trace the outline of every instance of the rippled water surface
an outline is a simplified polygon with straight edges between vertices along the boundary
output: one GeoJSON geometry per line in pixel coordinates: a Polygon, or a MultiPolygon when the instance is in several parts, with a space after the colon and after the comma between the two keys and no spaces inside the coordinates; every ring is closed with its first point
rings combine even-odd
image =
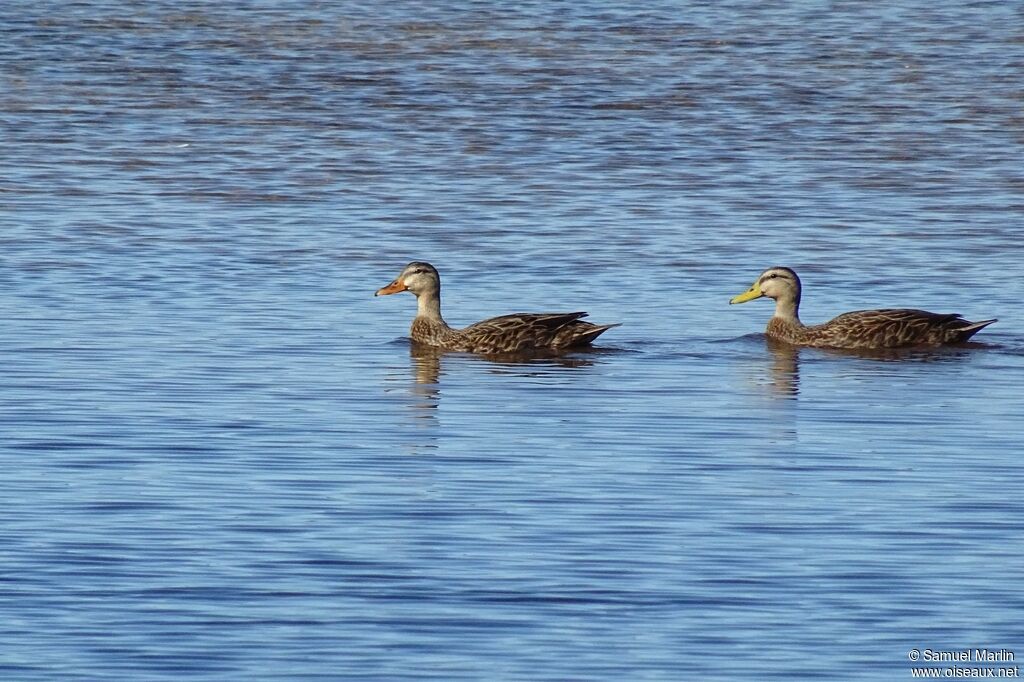
{"type": "Polygon", "coordinates": [[[687,680],[910,679],[909,649],[1024,648],[1024,322],[1024,114],[1024,20],[1018,3],[613,3],[523,3],[97,2],[11,2],[0,13],[0,315],[0,510],[0,674],[8,680],[503,679],[687,680]],[[762,335],[770,304],[727,305],[772,264],[790,265],[804,276],[806,321],[869,306],[907,306],[1001,320],[964,347],[873,356],[773,346],[762,335]],[[446,318],[459,325],[513,310],[588,310],[594,322],[620,322],[593,351],[518,362],[422,351],[405,339],[414,311],[412,296],[372,297],[411,259],[432,261],[444,276],[446,318]]]}

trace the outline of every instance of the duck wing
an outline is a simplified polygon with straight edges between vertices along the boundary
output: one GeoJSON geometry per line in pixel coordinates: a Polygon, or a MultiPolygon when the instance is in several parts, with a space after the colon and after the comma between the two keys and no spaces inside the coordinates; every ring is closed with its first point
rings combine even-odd
{"type": "Polygon", "coordinates": [[[856,311],[843,314],[824,324],[809,329],[817,342],[826,342],[819,345],[852,348],[889,348],[913,345],[938,345],[965,341],[982,328],[997,320],[973,323],[956,314],[945,314],[913,309],[880,309],[856,311]]]}
{"type": "Polygon", "coordinates": [[[586,312],[565,313],[515,313],[492,318],[470,325],[459,332],[460,342],[466,351],[482,353],[512,353],[546,349],[553,350],[588,344],[606,330],[618,325],[595,325],[580,319],[587,316],[586,312]]]}

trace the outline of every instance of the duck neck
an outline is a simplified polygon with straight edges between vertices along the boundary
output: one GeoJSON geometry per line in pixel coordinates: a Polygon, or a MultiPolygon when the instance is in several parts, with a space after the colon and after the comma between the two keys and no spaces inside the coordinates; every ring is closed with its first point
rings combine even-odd
{"type": "Polygon", "coordinates": [[[441,315],[440,302],[440,295],[439,291],[427,291],[420,294],[417,298],[418,309],[417,318],[424,318],[432,322],[447,326],[441,315]]]}
{"type": "Polygon", "coordinates": [[[792,326],[801,327],[803,326],[798,317],[798,312],[800,301],[800,296],[798,292],[795,294],[782,296],[776,299],[776,304],[774,317],[792,326]]]}

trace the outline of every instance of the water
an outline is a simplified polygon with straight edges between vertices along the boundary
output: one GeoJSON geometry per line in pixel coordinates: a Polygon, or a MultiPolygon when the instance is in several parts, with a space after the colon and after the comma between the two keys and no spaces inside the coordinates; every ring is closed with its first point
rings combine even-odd
{"type": "Polygon", "coordinates": [[[465,1],[439,4],[218,3],[6,2],[0,22],[2,165],[0,172],[0,312],[2,320],[0,672],[9,680],[209,679],[910,679],[909,649],[1021,648],[1024,578],[1022,273],[1024,21],[1015,3],[832,3],[521,3],[511,6],[465,1]],[[762,336],[769,303],[726,304],[772,264],[793,266],[805,279],[805,321],[869,306],[911,306],[999,320],[972,347],[874,357],[773,347],[762,336]],[[411,259],[431,260],[444,277],[446,317],[455,325],[518,310],[589,310],[593,322],[621,322],[594,351],[519,363],[416,351],[404,339],[414,308],[411,296],[372,298],[411,259]]]}

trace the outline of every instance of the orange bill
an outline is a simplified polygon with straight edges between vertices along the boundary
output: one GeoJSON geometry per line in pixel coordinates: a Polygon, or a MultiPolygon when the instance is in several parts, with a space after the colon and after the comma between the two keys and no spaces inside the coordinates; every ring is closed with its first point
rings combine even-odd
{"type": "Polygon", "coordinates": [[[388,295],[402,292],[407,290],[407,288],[403,282],[397,279],[386,286],[376,291],[375,296],[384,295],[388,295]]]}

